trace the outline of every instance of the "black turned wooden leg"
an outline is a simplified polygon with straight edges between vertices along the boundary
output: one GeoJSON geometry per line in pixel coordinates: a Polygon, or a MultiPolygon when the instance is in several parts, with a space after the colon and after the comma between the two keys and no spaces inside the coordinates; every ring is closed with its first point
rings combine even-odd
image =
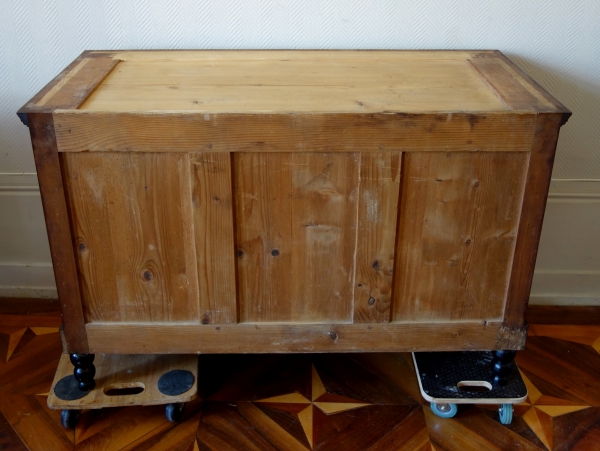
{"type": "Polygon", "coordinates": [[[492,374],[494,375],[493,382],[498,385],[503,386],[508,382],[508,376],[512,370],[512,366],[514,366],[510,364],[514,361],[516,355],[516,351],[504,350],[499,350],[495,351],[492,351],[493,358],[492,361],[492,374]]]}
{"type": "Polygon", "coordinates": [[[79,389],[83,391],[91,391],[95,386],[94,376],[97,372],[93,363],[95,355],[93,354],[70,354],[70,360],[74,367],[74,378],[78,381],[79,389]]]}

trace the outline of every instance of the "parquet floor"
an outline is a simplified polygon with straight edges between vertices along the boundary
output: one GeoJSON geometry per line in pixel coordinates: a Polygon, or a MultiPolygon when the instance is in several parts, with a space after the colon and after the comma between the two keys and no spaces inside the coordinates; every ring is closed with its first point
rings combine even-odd
{"type": "Polygon", "coordinates": [[[0,450],[236,450],[375,450],[600,450],[600,309],[538,309],[529,315],[530,331],[526,349],[518,354],[517,360],[529,388],[528,401],[515,407],[515,417],[510,427],[499,424],[496,406],[464,406],[453,419],[442,419],[434,415],[421,397],[408,354],[200,356],[201,399],[189,404],[183,421],[178,424],[167,423],[162,407],[132,407],[85,411],[76,430],[64,430],[60,424],[60,412],[47,409],[46,399],[61,352],[58,330],[60,319],[56,312],[49,310],[27,315],[20,311],[0,315],[0,450]]]}

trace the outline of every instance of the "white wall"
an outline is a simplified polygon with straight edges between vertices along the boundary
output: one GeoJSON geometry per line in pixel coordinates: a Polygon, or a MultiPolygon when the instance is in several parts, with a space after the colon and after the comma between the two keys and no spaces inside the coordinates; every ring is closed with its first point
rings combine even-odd
{"type": "Polygon", "coordinates": [[[600,174],[600,0],[377,0],[349,1],[218,0],[206,1],[180,0],[139,1],[119,0],[3,0],[0,5],[0,295],[51,296],[55,294],[44,227],[27,129],[18,122],[15,111],[84,49],[167,48],[375,48],[398,49],[444,48],[453,49],[500,49],[574,112],[561,134],[533,291],[533,303],[600,303],[600,174]]]}

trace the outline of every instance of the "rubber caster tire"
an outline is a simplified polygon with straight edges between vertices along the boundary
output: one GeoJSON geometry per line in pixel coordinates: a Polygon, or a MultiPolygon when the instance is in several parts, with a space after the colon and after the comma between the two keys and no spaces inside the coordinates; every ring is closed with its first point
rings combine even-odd
{"type": "Polygon", "coordinates": [[[501,406],[500,404],[498,411],[501,424],[506,425],[507,425],[511,424],[513,415],[513,405],[511,404],[502,404],[501,406]]]}
{"type": "Polygon", "coordinates": [[[182,419],[185,409],[186,403],[172,403],[167,405],[165,411],[165,415],[168,421],[175,423],[180,421],[182,419]]]}
{"type": "Polygon", "coordinates": [[[81,410],[62,410],[61,415],[61,425],[68,429],[74,429],[79,421],[81,410]]]}
{"type": "Polygon", "coordinates": [[[442,418],[451,418],[455,416],[457,412],[457,405],[452,403],[444,404],[438,404],[431,402],[430,405],[432,411],[438,416],[442,418]]]}

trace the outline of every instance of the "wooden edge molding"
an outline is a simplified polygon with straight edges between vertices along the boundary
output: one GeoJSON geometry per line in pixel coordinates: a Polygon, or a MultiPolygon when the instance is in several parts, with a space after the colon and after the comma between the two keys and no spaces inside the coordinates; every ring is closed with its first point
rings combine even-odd
{"type": "Polygon", "coordinates": [[[17,115],[25,125],[29,126],[27,113],[50,113],[58,108],[65,108],[74,109],[80,106],[120,61],[109,57],[92,55],[90,51],[84,52],[22,107],[18,110],[17,115]]]}
{"type": "Polygon", "coordinates": [[[512,61],[500,51],[495,51],[496,56],[506,63],[506,65],[513,69],[523,80],[532,86],[551,103],[553,104],[556,110],[554,111],[562,113],[562,117],[561,126],[566,123],[572,114],[572,112],[563,104],[553,96],[544,88],[527,74],[512,61]]]}
{"type": "Polygon", "coordinates": [[[70,352],[88,353],[88,347],[73,244],[60,164],[55,138],[53,119],[51,113],[28,113],[29,126],[46,225],[49,241],[52,261],[64,325],[64,335],[70,352]]]}
{"type": "Polygon", "coordinates": [[[529,151],[532,145],[536,118],[535,112],[490,114],[448,113],[415,114],[395,113],[357,114],[204,114],[185,112],[157,113],[128,113],[90,112],[71,110],[55,110],[54,116],[59,152],[104,151],[152,152],[191,152],[200,151],[223,152],[354,152],[359,148],[363,152],[404,151],[529,151]]]}
{"type": "Polygon", "coordinates": [[[510,108],[516,110],[531,110],[539,112],[556,113],[562,113],[562,120],[561,125],[565,125],[572,112],[562,104],[529,76],[500,51],[478,53],[476,57],[466,61],[498,97],[510,108]]]}
{"type": "Polygon", "coordinates": [[[550,183],[555,153],[562,117],[562,113],[540,113],[537,120],[534,142],[531,151],[518,231],[517,238],[505,308],[504,325],[511,328],[523,326],[525,313],[530,295],[531,287],[550,183]]]}
{"type": "Polygon", "coordinates": [[[86,325],[91,353],[168,353],[175,349],[182,353],[274,353],[349,352],[392,352],[521,349],[523,341],[517,331],[500,332],[502,325],[498,322],[470,321],[464,322],[429,323],[331,324],[263,324],[259,323],[230,325],[221,325],[128,323],[90,323],[86,325]]]}
{"type": "Polygon", "coordinates": [[[497,349],[514,350],[520,350],[525,348],[528,329],[528,325],[525,324],[521,327],[510,327],[502,326],[498,329],[497,338],[497,349]]]}

